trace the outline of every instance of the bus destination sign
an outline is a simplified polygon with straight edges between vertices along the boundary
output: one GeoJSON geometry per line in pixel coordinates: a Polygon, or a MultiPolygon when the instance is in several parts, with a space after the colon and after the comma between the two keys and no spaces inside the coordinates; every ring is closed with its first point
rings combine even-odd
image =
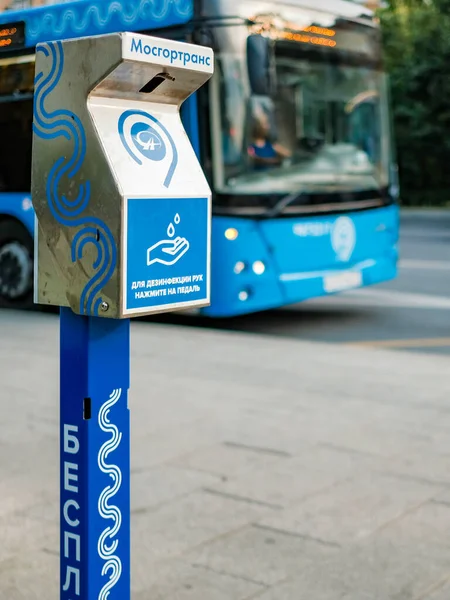
{"type": "Polygon", "coordinates": [[[19,21],[21,22],[17,22],[1,25],[0,26],[0,52],[4,50],[13,49],[23,48],[25,45],[25,25],[24,21],[19,21]]]}

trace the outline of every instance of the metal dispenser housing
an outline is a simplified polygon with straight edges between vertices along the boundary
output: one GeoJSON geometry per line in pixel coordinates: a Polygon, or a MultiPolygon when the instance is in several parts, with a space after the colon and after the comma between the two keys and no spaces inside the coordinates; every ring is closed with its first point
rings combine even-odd
{"type": "Polygon", "coordinates": [[[184,100],[208,80],[213,72],[213,53],[209,48],[128,33],[115,34],[39,45],[36,51],[36,67],[33,148],[32,198],[37,218],[36,237],[35,299],[36,303],[69,307],[77,314],[121,318],[209,304],[211,191],[181,121],[180,107],[184,100]]]}

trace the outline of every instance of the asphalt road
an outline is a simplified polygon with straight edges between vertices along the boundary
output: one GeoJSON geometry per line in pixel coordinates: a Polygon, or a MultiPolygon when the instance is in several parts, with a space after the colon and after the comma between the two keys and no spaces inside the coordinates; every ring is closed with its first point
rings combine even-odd
{"type": "Polygon", "coordinates": [[[308,340],[370,346],[381,346],[397,349],[444,354],[450,354],[450,211],[425,211],[405,211],[402,215],[400,248],[401,258],[399,276],[395,281],[339,295],[306,302],[281,310],[271,311],[223,321],[173,317],[164,317],[170,321],[189,325],[277,335],[308,340]]]}

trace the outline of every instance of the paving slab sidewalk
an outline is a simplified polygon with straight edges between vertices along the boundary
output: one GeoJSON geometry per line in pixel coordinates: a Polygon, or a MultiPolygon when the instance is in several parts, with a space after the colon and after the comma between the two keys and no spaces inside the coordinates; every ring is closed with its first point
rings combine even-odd
{"type": "MultiPolygon", "coordinates": [[[[133,599],[138,600],[339,600],[440,600],[450,593],[450,388],[449,360],[445,357],[355,348],[244,334],[139,322],[132,325],[132,387],[129,395],[132,420],[132,509],[133,599]]],[[[4,312],[0,314],[1,421],[0,430],[0,600],[58,600],[58,319],[51,315],[4,312]]]]}

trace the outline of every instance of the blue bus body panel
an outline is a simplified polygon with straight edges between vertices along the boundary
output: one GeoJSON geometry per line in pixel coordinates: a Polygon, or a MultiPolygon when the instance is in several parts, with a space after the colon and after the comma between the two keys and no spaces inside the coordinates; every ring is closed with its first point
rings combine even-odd
{"type": "Polygon", "coordinates": [[[15,218],[23,224],[32,236],[34,236],[34,232],[35,214],[32,205],[30,193],[0,193],[0,219],[6,216],[15,218]]]}
{"type": "Polygon", "coordinates": [[[0,14],[0,24],[4,24],[19,21],[25,21],[25,44],[27,48],[32,48],[42,42],[127,31],[142,31],[184,24],[193,18],[193,0],[74,0],[70,2],[20,10],[7,11],[0,14]]]}
{"type": "Polygon", "coordinates": [[[308,299],[393,279],[397,274],[397,247],[399,220],[398,205],[383,208],[332,216],[284,218],[256,221],[239,218],[217,217],[213,218],[212,245],[212,305],[202,310],[203,314],[216,317],[224,317],[274,308],[308,299]],[[228,229],[238,230],[237,239],[229,240],[225,235],[228,229]],[[265,267],[261,274],[261,262],[265,267]]]}

